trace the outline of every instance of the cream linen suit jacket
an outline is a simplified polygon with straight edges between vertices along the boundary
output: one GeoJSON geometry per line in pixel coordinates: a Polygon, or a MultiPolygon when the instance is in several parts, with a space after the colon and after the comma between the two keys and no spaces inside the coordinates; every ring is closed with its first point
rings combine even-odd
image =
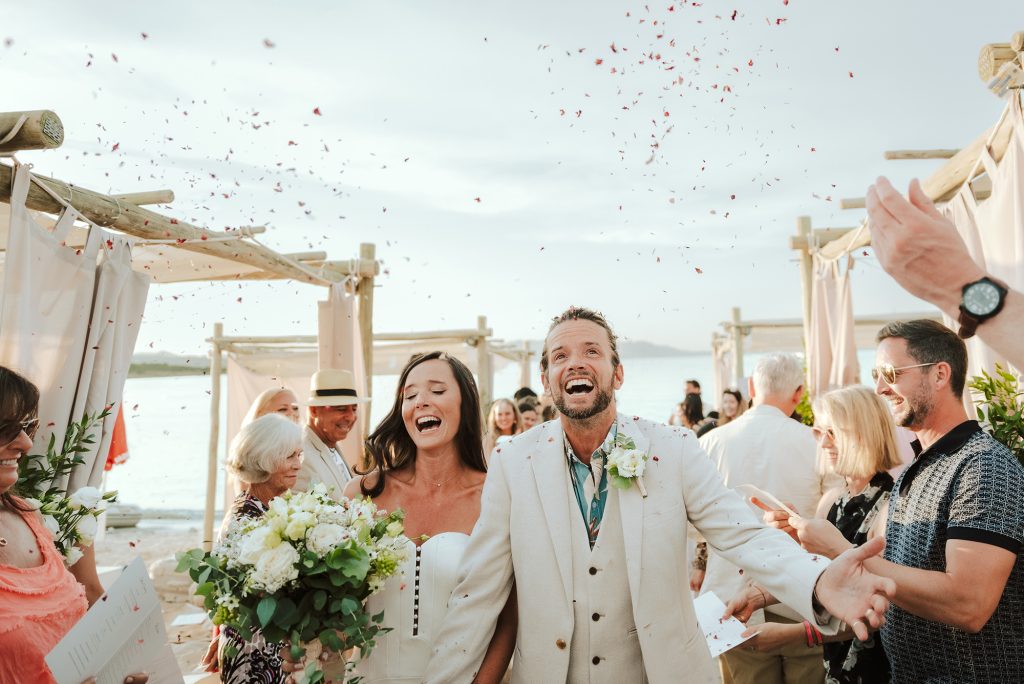
{"type": "Polygon", "coordinates": [[[331,499],[339,500],[346,484],[352,478],[343,459],[341,467],[336,463],[330,448],[317,436],[309,426],[304,426],[303,431],[304,435],[303,446],[303,462],[294,489],[298,491],[308,491],[313,483],[322,482],[329,487],[331,499]]]}
{"type": "MultiPolygon", "coordinates": [[[[811,600],[814,584],[828,561],[806,553],[786,534],[763,526],[739,496],[727,488],[691,431],[619,414],[618,429],[649,454],[644,481],[649,496],[643,498],[636,486],[608,494],[618,495],[632,610],[648,679],[653,684],[682,682],[721,682],[696,617],[688,585],[687,524],[691,523],[716,551],[739,566],[751,568],[750,575],[781,600],[814,621],[811,600]]],[[[462,561],[460,575],[423,681],[433,684],[469,684],[480,666],[499,614],[515,580],[519,621],[513,673],[514,684],[566,682],[574,624],[570,515],[581,515],[571,491],[559,420],[535,427],[497,449],[491,458],[481,501],[481,513],[462,561]]]]}

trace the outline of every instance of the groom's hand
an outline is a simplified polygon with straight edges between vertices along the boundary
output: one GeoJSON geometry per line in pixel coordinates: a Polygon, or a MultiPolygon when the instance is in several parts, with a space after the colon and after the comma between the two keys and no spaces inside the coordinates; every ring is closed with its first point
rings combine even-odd
{"type": "Polygon", "coordinates": [[[858,639],[865,640],[869,637],[869,628],[877,631],[884,623],[884,615],[889,605],[889,598],[894,595],[896,587],[894,580],[875,575],[868,571],[864,564],[866,560],[880,554],[885,546],[885,537],[876,537],[861,546],[844,552],[833,561],[819,577],[815,587],[816,596],[821,604],[832,615],[847,623],[853,630],[858,639]]]}

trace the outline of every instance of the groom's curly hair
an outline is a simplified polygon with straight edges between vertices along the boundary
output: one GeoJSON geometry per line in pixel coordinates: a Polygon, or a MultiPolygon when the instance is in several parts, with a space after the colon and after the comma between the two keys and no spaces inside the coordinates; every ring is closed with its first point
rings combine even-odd
{"type": "Polygon", "coordinates": [[[583,307],[571,306],[561,314],[553,318],[546,337],[544,343],[540,360],[540,365],[542,374],[546,373],[548,366],[548,349],[547,336],[559,325],[568,321],[577,320],[586,320],[594,323],[605,329],[609,338],[612,364],[614,368],[621,364],[617,348],[617,337],[602,313],[583,307]]]}

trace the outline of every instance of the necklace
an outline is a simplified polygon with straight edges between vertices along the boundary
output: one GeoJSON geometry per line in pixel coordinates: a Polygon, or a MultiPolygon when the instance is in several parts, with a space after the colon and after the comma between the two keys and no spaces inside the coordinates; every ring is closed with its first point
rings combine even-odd
{"type": "Polygon", "coordinates": [[[433,485],[438,488],[447,483],[458,477],[459,473],[456,474],[440,482],[428,481],[433,485]]]}

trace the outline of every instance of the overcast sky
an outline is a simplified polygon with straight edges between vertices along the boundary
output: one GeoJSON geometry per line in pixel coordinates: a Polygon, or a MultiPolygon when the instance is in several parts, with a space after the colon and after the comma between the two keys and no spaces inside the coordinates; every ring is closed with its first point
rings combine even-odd
{"type": "MultiPolygon", "coordinates": [[[[838,198],[862,195],[876,175],[887,174],[903,187],[913,175],[926,176],[941,162],[885,162],[885,149],[965,146],[995,121],[1003,107],[977,77],[977,54],[983,43],[1006,42],[1024,23],[1019,1],[700,2],[379,2],[6,2],[0,31],[3,110],[54,109],[63,119],[67,136],[61,150],[20,154],[38,171],[94,190],[120,192],[172,188],[178,199],[162,212],[205,227],[269,225],[261,240],[278,251],[326,250],[333,260],[355,257],[360,242],[375,242],[386,271],[376,292],[375,327],[381,332],[470,327],[484,313],[500,338],[542,337],[550,317],[572,303],[603,309],[622,336],[697,350],[707,350],[711,331],[739,305],[747,318],[799,317],[801,309],[799,274],[787,241],[799,215],[810,215],[816,227],[855,226],[864,212],[839,210],[838,198]]],[[[213,320],[223,320],[227,334],[314,334],[319,287],[278,282],[153,285],[137,350],[202,351],[213,320]]],[[[860,315],[925,310],[927,306],[900,291],[869,253],[855,264],[854,308],[860,315]]]]}

